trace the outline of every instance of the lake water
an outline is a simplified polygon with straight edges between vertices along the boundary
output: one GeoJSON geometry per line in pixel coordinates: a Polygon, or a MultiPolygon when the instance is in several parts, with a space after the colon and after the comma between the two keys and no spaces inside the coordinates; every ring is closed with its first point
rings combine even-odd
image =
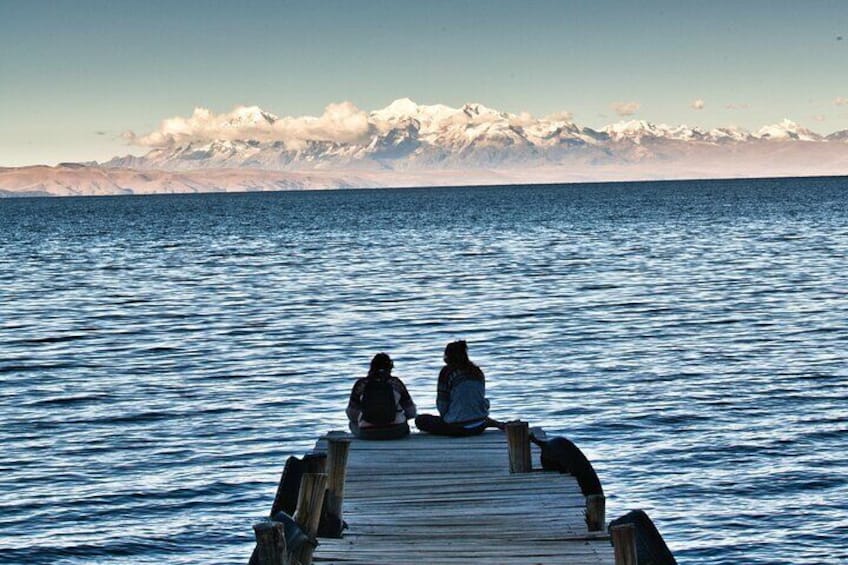
{"type": "Polygon", "coordinates": [[[445,343],[463,337],[487,378],[493,418],[522,418],[575,441],[593,462],[608,495],[608,519],[638,507],[648,512],[681,563],[843,563],[848,561],[848,260],[848,178],[381,190],[130,197],[0,200],[0,562],[28,564],[131,563],[245,563],[252,548],[252,523],[268,511],[285,458],[309,450],[322,432],[345,428],[345,402],[354,379],[363,375],[374,352],[388,351],[422,412],[435,410],[435,383],[445,343]]]}

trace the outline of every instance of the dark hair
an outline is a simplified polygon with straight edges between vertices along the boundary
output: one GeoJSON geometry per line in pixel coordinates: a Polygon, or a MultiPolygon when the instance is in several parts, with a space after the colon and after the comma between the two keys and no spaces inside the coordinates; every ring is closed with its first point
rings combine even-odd
{"type": "Polygon", "coordinates": [[[368,374],[368,378],[385,378],[391,375],[391,371],[393,367],[393,362],[388,354],[382,352],[377,354],[372,358],[368,374]]]}
{"type": "Polygon", "coordinates": [[[484,378],[482,371],[477,365],[470,361],[468,354],[468,347],[465,340],[458,340],[447,344],[444,354],[444,359],[446,366],[460,369],[466,373],[471,379],[483,380],[484,378]]]}
{"type": "Polygon", "coordinates": [[[444,353],[444,360],[446,364],[464,366],[471,364],[468,355],[468,348],[465,340],[458,340],[447,344],[444,353]]]}

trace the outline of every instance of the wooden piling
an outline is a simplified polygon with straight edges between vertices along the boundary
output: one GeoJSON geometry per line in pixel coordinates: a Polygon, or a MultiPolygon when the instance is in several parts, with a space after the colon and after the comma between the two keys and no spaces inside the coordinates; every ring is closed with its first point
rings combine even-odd
{"type": "Polygon", "coordinates": [[[304,473],[317,474],[322,474],[326,473],[327,463],[327,454],[322,452],[313,452],[305,455],[303,459],[305,466],[304,473]]]}
{"type": "Polygon", "coordinates": [[[615,565],[637,565],[637,558],[635,528],[633,524],[628,523],[610,527],[611,540],[614,547],[614,551],[615,565]]]}
{"type": "MultiPolygon", "coordinates": [[[[299,493],[297,508],[293,518],[298,523],[311,541],[316,537],[327,485],[327,475],[323,473],[305,473],[302,478],[299,493]]],[[[301,565],[311,565],[314,548],[313,543],[305,543],[298,552],[297,559],[301,565]]]]}
{"type": "Polygon", "coordinates": [[[268,521],[264,521],[253,525],[256,539],[256,548],[250,563],[254,565],[289,565],[284,529],[284,524],[280,522],[268,521]]]}
{"type": "MultiPolygon", "coordinates": [[[[290,484],[287,489],[287,475],[285,467],[282,472],[270,513],[272,519],[279,512],[284,510],[291,515],[296,507],[295,505],[297,501],[291,498],[297,498],[290,484]]],[[[306,453],[303,458],[303,473],[325,473],[327,454],[320,452],[306,453]]]]}
{"type": "Polygon", "coordinates": [[[595,494],[597,495],[590,495],[586,497],[586,518],[587,528],[589,532],[603,531],[606,529],[605,512],[605,495],[595,494]]]}
{"type": "Polygon", "coordinates": [[[532,470],[531,452],[529,436],[529,426],[528,422],[517,421],[505,423],[505,430],[508,444],[510,473],[526,473],[532,470]]]}
{"type": "Polygon", "coordinates": [[[324,509],[329,515],[337,516],[341,524],[343,510],[344,488],[348,455],[350,444],[350,438],[329,437],[328,441],[327,462],[327,490],[324,509]]]}

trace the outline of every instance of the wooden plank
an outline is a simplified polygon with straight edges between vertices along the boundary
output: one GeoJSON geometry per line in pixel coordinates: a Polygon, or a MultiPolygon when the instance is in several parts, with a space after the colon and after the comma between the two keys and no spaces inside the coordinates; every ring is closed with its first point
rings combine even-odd
{"type": "MultiPolygon", "coordinates": [[[[344,510],[349,526],[342,539],[322,540],[314,556],[314,562],[371,565],[407,563],[471,564],[475,563],[524,564],[548,563],[613,565],[613,551],[606,536],[588,533],[585,521],[585,500],[575,479],[569,475],[535,470],[529,473],[511,474],[505,435],[498,431],[491,431],[467,439],[415,434],[401,440],[380,442],[352,441],[349,452],[345,487],[344,510]]],[[[532,447],[532,460],[538,461],[538,448],[532,447]]],[[[320,439],[315,449],[321,450],[327,443],[320,439]]]]}
{"type": "Polygon", "coordinates": [[[316,552],[315,562],[328,563],[359,563],[376,565],[386,563],[423,563],[430,564],[453,563],[496,563],[500,564],[517,563],[526,564],[543,563],[592,565],[610,565],[614,563],[608,541],[600,542],[581,542],[522,545],[514,544],[506,550],[502,547],[493,547],[482,542],[475,544],[459,545],[452,543],[448,546],[433,547],[433,542],[427,545],[419,544],[404,544],[400,546],[364,547],[357,544],[321,544],[316,552]]]}

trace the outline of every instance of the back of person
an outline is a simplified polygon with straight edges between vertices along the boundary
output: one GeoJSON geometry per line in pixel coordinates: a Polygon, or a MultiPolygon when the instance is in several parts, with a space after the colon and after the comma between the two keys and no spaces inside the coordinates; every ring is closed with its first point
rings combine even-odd
{"type": "Polygon", "coordinates": [[[467,343],[462,340],[447,344],[443,357],[445,364],[438,376],[436,403],[439,415],[422,414],[415,419],[416,425],[420,431],[439,435],[458,436],[475,435],[481,433],[488,427],[501,427],[500,423],[489,418],[489,402],[485,396],[485,378],[482,370],[468,358],[467,343]]]}
{"type": "Polygon", "coordinates": [[[449,397],[447,401],[437,402],[443,420],[447,423],[469,422],[483,420],[489,415],[489,402],[485,396],[485,380],[482,372],[474,365],[468,366],[445,366],[440,375],[440,381],[449,392],[449,397]]]}
{"type": "Polygon", "coordinates": [[[395,439],[410,434],[407,420],[416,417],[416,407],[403,382],[390,374],[394,364],[386,353],[380,353],[373,357],[367,377],[358,379],[352,388],[346,413],[349,419],[349,426],[352,433],[361,439],[395,439]]]}
{"type": "Polygon", "coordinates": [[[394,388],[390,378],[367,378],[363,387],[363,391],[361,396],[362,410],[361,418],[363,422],[373,426],[382,426],[394,424],[398,414],[402,412],[400,405],[400,399],[394,388]]]}

